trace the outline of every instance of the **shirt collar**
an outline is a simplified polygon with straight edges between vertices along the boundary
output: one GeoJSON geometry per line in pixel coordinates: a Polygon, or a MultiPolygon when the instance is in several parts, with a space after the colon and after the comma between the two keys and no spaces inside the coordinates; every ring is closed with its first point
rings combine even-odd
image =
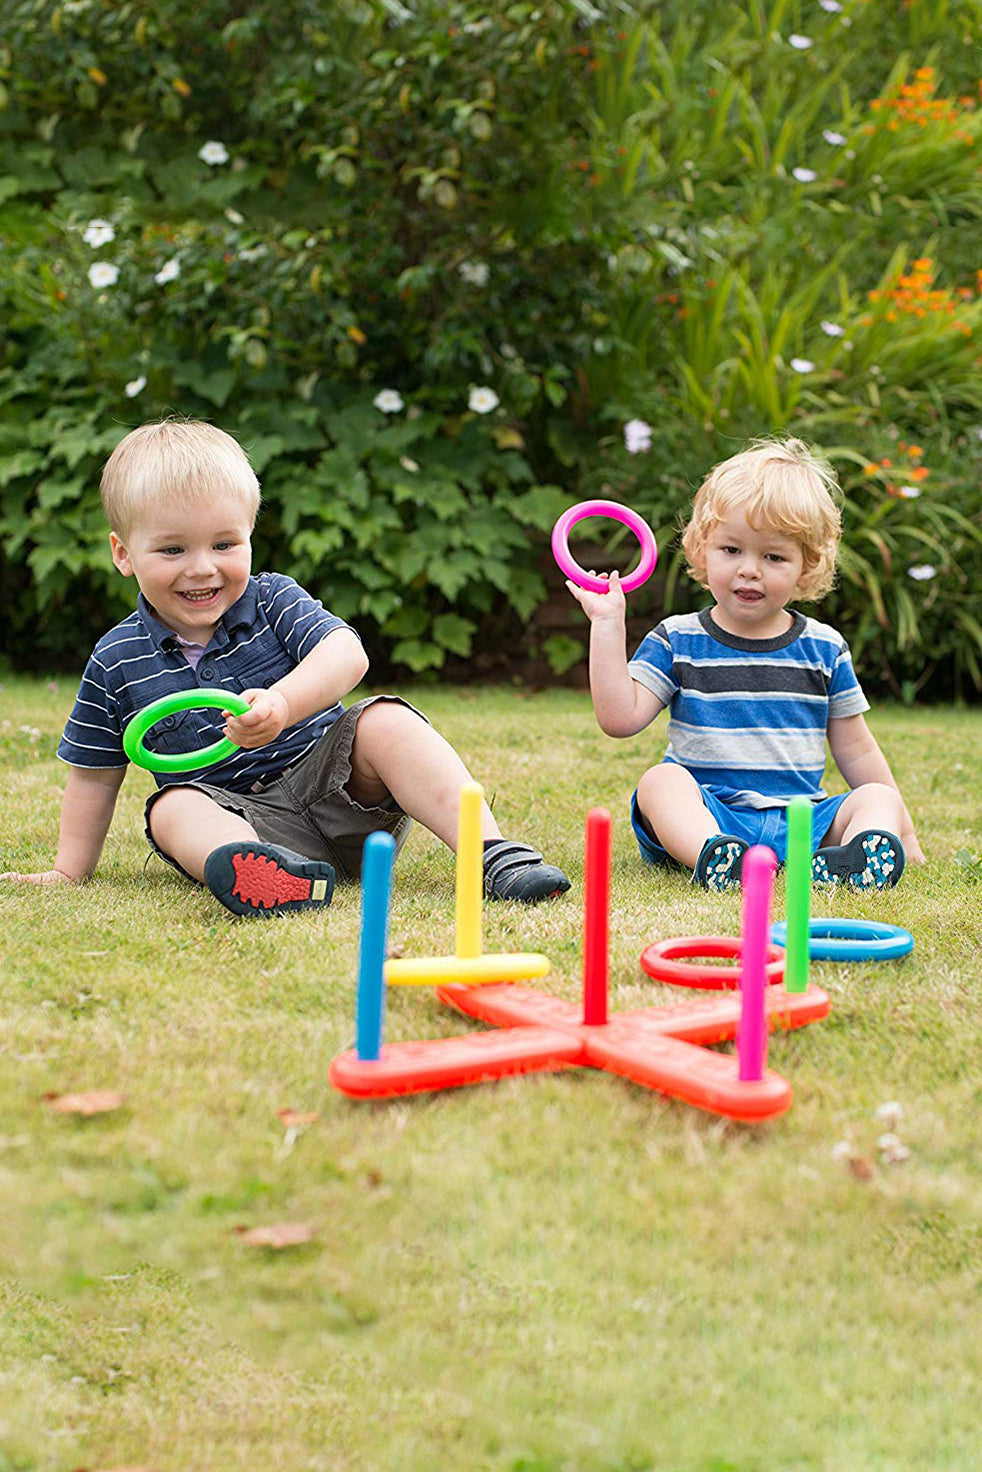
{"type": "MultiPolygon", "coordinates": [[[[256,580],[251,576],[241,597],[224,614],[211,643],[227,644],[230,631],[238,628],[252,626],[256,619],[258,599],[256,580]]],[[[137,614],[157,648],[166,651],[176,651],[179,647],[176,634],[160,622],[141,591],[138,597],[137,614]]]]}

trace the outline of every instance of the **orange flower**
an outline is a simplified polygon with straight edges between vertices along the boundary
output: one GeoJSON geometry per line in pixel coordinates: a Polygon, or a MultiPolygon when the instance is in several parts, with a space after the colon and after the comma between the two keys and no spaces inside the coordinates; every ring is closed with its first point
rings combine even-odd
{"type": "Polygon", "coordinates": [[[364,332],[356,326],[349,326],[347,329],[347,335],[352,341],[359,345],[363,345],[367,342],[367,338],[364,332]]]}
{"type": "Polygon", "coordinates": [[[877,474],[879,472],[880,466],[875,462],[869,462],[863,466],[863,474],[869,476],[877,474]]]}
{"type": "Polygon", "coordinates": [[[929,80],[935,76],[935,69],[932,67],[923,67],[915,70],[915,77],[920,80],[929,80]]]}
{"type": "Polygon", "coordinates": [[[922,448],[914,444],[913,444],[906,448],[909,456],[913,458],[918,458],[922,457],[924,452],[922,448]]]}
{"type": "Polygon", "coordinates": [[[181,96],[186,97],[191,96],[192,89],[188,83],[181,78],[174,78],[171,84],[174,90],[178,92],[181,96]]]}
{"type": "Polygon", "coordinates": [[[933,263],[930,258],[919,258],[913,262],[915,270],[922,271],[927,271],[931,269],[933,263]]]}
{"type": "Polygon", "coordinates": [[[94,83],[100,86],[106,86],[108,78],[104,71],[94,66],[88,69],[88,75],[94,83]]]}
{"type": "Polygon", "coordinates": [[[919,466],[912,469],[909,473],[910,479],[920,481],[925,480],[929,477],[930,473],[929,469],[924,466],[919,466]]]}

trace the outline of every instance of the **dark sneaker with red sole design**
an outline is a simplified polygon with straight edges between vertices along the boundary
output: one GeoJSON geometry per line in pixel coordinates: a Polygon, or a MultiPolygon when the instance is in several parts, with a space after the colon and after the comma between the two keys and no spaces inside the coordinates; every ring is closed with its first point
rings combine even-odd
{"type": "Polygon", "coordinates": [[[310,860],[285,848],[258,841],[225,844],[212,852],[206,860],[204,878],[211,893],[228,909],[238,915],[272,915],[313,908],[326,908],[332,901],[336,877],[334,868],[326,862],[310,860]]]}

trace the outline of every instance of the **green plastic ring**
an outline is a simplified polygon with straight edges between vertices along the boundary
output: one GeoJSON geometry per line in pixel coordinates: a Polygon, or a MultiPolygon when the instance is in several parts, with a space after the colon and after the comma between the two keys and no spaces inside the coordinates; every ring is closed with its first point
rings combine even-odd
{"type": "Polygon", "coordinates": [[[179,773],[194,771],[213,764],[238,750],[238,745],[225,737],[210,745],[193,752],[175,755],[161,755],[149,752],[143,744],[145,736],[152,727],[167,716],[190,709],[208,707],[231,711],[235,715],[242,715],[250,709],[249,703],[237,693],[217,688],[203,688],[165,696],[153,702],[133,717],[123,733],[124,751],[129,760],[140,767],[154,772],[179,773]]]}

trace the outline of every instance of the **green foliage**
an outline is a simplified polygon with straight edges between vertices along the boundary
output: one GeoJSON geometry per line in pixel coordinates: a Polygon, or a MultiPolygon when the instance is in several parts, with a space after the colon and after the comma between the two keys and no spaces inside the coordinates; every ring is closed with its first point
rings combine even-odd
{"type": "Polygon", "coordinates": [[[212,418],[244,441],[265,484],[260,560],[295,573],[360,626],[394,664],[418,673],[484,651],[543,649],[559,671],[575,658],[572,636],[535,630],[549,522],[569,500],[603,491],[650,515],[659,530],[668,607],[695,599],[671,542],[677,521],[705,470],[753,434],[794,431],[830,450],[847,495],[841,584],[827,611],[872,659],[872,676],[901,696],[982,687],[982,558],[978,542],[982,399],[978,346],[979,84],[975,47],[981,0],[915,0],[901,8],[855,3],[833,12],[784,0],[597,8],[581,0],[452,7],[364,0],[326,11],[316,0],[196,0],[155,7],[10,0],[0,55],[0,559],[5,650],[74,661],[129,600],[110,566],[95,491],[101,461],[127,427],[167,412],[212,418]],[[902,442],[920,446],[921,482],[884,475],[902,442]],[[653,452],[629,456],[620,427],[636,416],[653,425],[653,452]],[[893,296],[912,275],[921,284],[907,301],[893,296]],[[375,407],[387,389],[404,407],[375,407]],[[918,583],[909,567],[938,569],[918,583]]]}

